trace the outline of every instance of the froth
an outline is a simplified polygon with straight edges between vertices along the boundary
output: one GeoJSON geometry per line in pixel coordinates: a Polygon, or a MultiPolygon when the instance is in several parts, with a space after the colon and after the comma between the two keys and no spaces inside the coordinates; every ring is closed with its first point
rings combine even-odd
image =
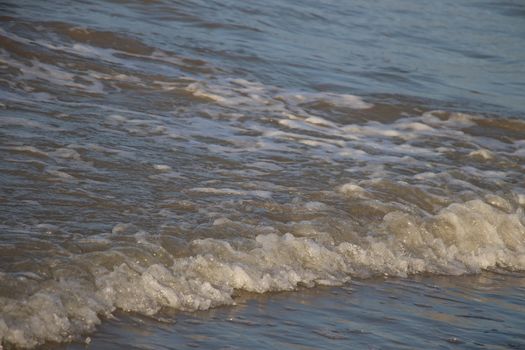
{"type": "MultiPolygon", "coordinates": [[[[365,109],[370,108],[374,105],[364,101],[361,97],[347,94],[323,93],[310,93],[306,92],[294,93],[287,92],[273,86],[264,85],[256,82],[252,82],[241,79],[227,79],[219,83],[214,83],[199,81],[190,84],[185,88],[195,96],[208,99],[222,106],[229,107],[236,107],[249,106],[252,108],[271,110],[275,112],[279,112],[285,115],[290,115],[290,111],[296,111],[304,113],[304,110],[299,106],[310,104],[324,104],[336,107],[341,107],[355,109],[365,109]]],[[[325,124],[330,122],[311,116],[310,122],[317,124],[321,123],[325,124]]]]}
{"type": "MultiPolygon", "coordinates": [[[[21,232],[46,235],[44,240],[35,239],[35,247],[52,245],[51,249],[38,249],[42,257],[38,265],[15,265],[14,271],[0,275],[0,284],[9,286],[1,298],[0,338],[3,343],[29,347],[48,341],[67,341],[92,330],[102,317],[108,317],[117,309],[151,315],[166,307],[191,311],[235,303],[236,290],[263,293],[319,284],[332,285],[348,282],[350,278],[378,275],[404,276],[417,273],[462,274],[491,269],[525,270],[524,193],[521,187],[523,142],[514,135],[502,138],[499,132],[480,136],[480,130],[487,121],[484,117],[436,111],[381,122],[373,120],[373,109],[368,120],[356,122],[352,113],[373,106],[357,97],[341,94],[296,92],[237,79],[200,81],[187,79],[171,84],[176,94],[182,92],[192,101],[178,117],[107,108],[99,125],[91,117],[89,127],[103,136],[88,143],[64,129],[67,142],[36,146],[13,142],[0,149],[13,169],[23,169],[19,176],[51,182],[55,190],[50,196],[35,197],[44,204],[45,198],[62,198],[79,212],[93,214],[84,207],[95,208],[107,220],[85,235],[59,232],[79,223],[59,221],[55,227],[25,225],[21,232]],[[24,166],[27,162],[35,166],[34,171],[24,166]],[[85,177],[87,170],[96,181],[85,177]],[[107,135],[117,137],[106,143],[107,135]]],[[[28,130],[35,135],[48,124],[11,118],[3,122],[4,127],[28,130]]],[[[34,254],[33,246],[19,248],[22,254],[34,254]]],[[[16,247],[16,242],[0,249],[16,247]]]]}
{"type": "MultiPolygon", "coordinates": [[[[425,272],[447,274],[472,273],[491,268],[525,269],[525,219],[522,208],[517,208],[501,197],[492,196],[486,202],[479,199],[449,205],[434,215],[423,216],[400,211],[392,211],[385,215],[381,223],[366,235],[346,240],[302,222],[294,233],[281,234],[271,227],[254,226],[250,229],[260,233],[253,238],[237,238],[233,240],[208,238],[196,239],[178,246],[182,251],[171,251],[158,243],[163,240],[133,230],[125,234],[135,238],[135,244],[116,246],[117,250],[76,255],[69,264],[86,273],[61,275],[59,267],[55,281],[48,281],[34,294],[22,301],[4,297],[0,300],[3,312],[0,318],[0,337],[5,342],[27,348],[46,341],[62,341],[94,329],[103,315],[110,315],[116,308],[151,315],[166,307],[184,310],[201,310],[220,305],[234,304],[235,289],[260,293],[295,289],[300,285],[338,285],[346,282],[352,277],[364,277],[380,274],[399,276],[425,272]],[[308,227],[307,232],[299,227],[308,227]]],[[[347,184],[339,188],[346,196],[364,192],[358,185],[347,184]]],[[[310,211],[326,210],[327,206],[319,202],[307,202],[303,208],[310,211]]],[[[119,224],[113,231],[114,239],[130,229],[128,224],[119,224]]],[[[232,220],[216,220],[216,225],[236,225],[232,220]]]]}

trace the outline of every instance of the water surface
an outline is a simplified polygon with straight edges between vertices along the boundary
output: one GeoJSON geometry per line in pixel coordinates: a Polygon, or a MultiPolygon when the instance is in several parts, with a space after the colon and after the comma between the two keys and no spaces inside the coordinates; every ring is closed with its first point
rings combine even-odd
{"type": "Polygon", "coordinates": [[[0,9],[0,343],[5,347],[52,347],[93,338],[93,346],[128,348],[140,334],[132,319],[144,321],[154,338],[144,340],[146,348],[235,345],[212,336],[225,327],[236,331],[235,322],[215,322],[212,315],[240,312],[256,333],[239,345],[269,347],[334,347],[341,331],[349,346],[391,348],[416,346],[525,346],[518,326],[523,314],[523,272],[525,268],[525,130],[523,94],[525,82],[524,7],[519,1],[377,1],[317,2],[103,1],[70,2],[2,1],[0,9]],[[286,326],[287,313],[276,315],[285,343],[259,318],[272,317],[270,312],[241,305],[295,305],[303,297],[312,301],[301,309],[301,319],[313,315],[313,323],[328,325],[312,329],[308,323],[286,326]],[[426,309],[439,308],[439,301],[422,296],[418,308],[408,305],[411,299],[430,285],[437,285],[450,300],[460,293],[461,302],[434,314],[426,309]],[[400,288],[402,304],[390,305],[386,317],[404,320],[391,327],[365,315],[390,298],[392,283],[400,288]],[[206,341],[188,341],[183,320],[203,317],[206,341]],[[375,336],[361,342],[329,322],[344,317],[356,329],[370,330],[375,336]],[[491,343],[482,333],[492,329],[486,317],[500,320],[509,331],[504,334],[500,326],[491,343]],[[312,333],[319,335],[295,344],[289,339],[312,333]],[[480,310],[468,328],[455,329],[480,310]],[[441,317],[439,337],[432,330],[437,316],[441,317]],[[490,295],[481,294],[485,281],[490,281],[490,295]],[[357,292],[339,296],[354,285],[357,292]],[[150,322],[151,318],[164,320],[163,325],[150,322]],[[107,334],[119,334],[106,343],[107,334]]]}

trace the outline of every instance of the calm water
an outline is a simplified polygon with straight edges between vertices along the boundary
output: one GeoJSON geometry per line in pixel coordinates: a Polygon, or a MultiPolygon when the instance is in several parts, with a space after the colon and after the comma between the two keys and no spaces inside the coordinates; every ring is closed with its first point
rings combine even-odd
{"type": "Polygon", "coordinates": [[[525,4],[521,1],[265,1],[120,1],[0,1],[0,347],[81,348],[88,342],[92,348],[344,348],[524,348],[525,219],[525,4]]]}

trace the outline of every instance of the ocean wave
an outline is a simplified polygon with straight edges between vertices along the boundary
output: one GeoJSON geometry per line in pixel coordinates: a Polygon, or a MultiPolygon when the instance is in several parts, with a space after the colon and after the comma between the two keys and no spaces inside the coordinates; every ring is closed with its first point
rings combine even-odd
{"type": "Polygon", "coordinates": [[[239,79],[187,79],[172,83],[166,92],[192,102],[182,110],[163,115],[89,105],[99,113],[95,119],[63,115],[5,119],[4,128],[40,141],[29,145],[15,139],[0,146],[13,188],[23,188],[30,182],[34,198],[18,194],[32,215],[28,221],[9,219],[4,225],[6,241],[0,244],[3,271],[0,275],[0,343],[30,348],[46,342],[72,341],[89,332],[118,309],[152,316],[165,308],[193,311],[234,304],[237,291],[261,293],[294,290],[302,286],[341,285],[354,279],[383,275],[402,277],[422,273],[454,275],[476,273],[486,270],[525,270],[525,219],[524,214],[522,121],[445,111],[422,111],[416,114],[405,113],[384,121],[374,116],[382,106],[348,94],[299,92],[239,79]],[[60,215],[53,225],[47,222],[48,215],[60,215]]]}
{"type": "MultiPolygon", "coordinates": [[[[244,227],[254,232],[254,238],[234,236],[226,239],[208,238],[185,241],[169,235],[149,235],[142,231],[115,230],[112,234],[101,235],[76,243],[83,252],[62,257],[51,256],[41,262],[53,275],[45,279],[42,274],[18,275],[1,274],[0,278],[3,288],[16,287],[23,291],[10,297],[1,296],[0,339],[5,343],[29,348],[47,341],[68,341],[93,330],[102,320],[117,309],[151,316],[166,307],[182,310],[204,310],[215,306],[235,304],[235,290],[259,293],[294,290],[300,286],[339,285],[348,282],[353,277],[363,278],[378,275],[403,276],[420,273],[453,274],[477,273],[489,269],[525,270],[525,217],[522,209],[500,197],[488,202],[478,199],[452,204],[431,215],[420,216],[399,211],[391,211],[367,234],[357,236],[350,231],[343,234],[316,230],[314,222],[300,222],[293,233],[280,234],[276,228],[269,226],[244,227]]],[[[214,225],[236,228],[241,224],[222,219],[214,225]]],[[[302,210],[322,210],[323,206],[306,203],[302,210]]]]}

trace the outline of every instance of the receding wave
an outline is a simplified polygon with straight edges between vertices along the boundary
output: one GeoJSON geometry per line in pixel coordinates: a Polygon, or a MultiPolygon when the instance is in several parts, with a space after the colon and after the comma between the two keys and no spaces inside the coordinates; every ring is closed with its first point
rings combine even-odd
{"type": "MultiPolygon", "coordinates": [[[[416,273],[463,274],[498,268],[525,270],[525,217],[522,210],[499,196],[491,204],[479,199],[449,205],[434,215],[422,216],[396,211],[389,212],[369,234],[360,236],[339,221],[331,233],[329,224],[322,225],[314,220],[304,220],[295,224],[290,233],[281,234],[275,227],[259,225],[251,227],[225,219],[214,222],[217,231],[242,229],[253,232],[255,238],[210,238],[182,241],[175,236],[141,232],[131,233],[117,229],[114,233],[95,236],[74,243],[83,253],[48,256],[42,263],[52,273],[52,278],[45,279],[33,273],[1,276],[3,288],[17,288],[16,295],[1,298],[0,334],[4,342],[28,348],[45,341],[64,341],[93,330],[103,317],[108,317],[116,308],[151,315],[166,307],[184,310],[201,310],[220,305],[234,305],[235,289],[261,293],[272,291],[293,290],[299,286],[338,285],[349,281],[351,277],[366,277],[381,274],[400,276],[416,273]]],[[[307,202],[297,207],[298,211],[316,212],[324,209],[320,203],[307,202]]]]}
{"type": "MultiPolygon", "coordinates": [[[[221,83],[190,82],[187,88],[207,110],[207,118],[194,118],[194,134],[190,127],[173,139],[173,145],[183,149],[185,142],[203,143],[226,161],[239,159],[241,153],[251,149],[253,160],[235,165],[227,175],[240,177],[240,181],[187,181],[187,169],[165,164],[152,164],[147,182],[188,183],[179,189],[184,199],[162,198],[160,217],[178,216],[179,223],[165,224],[152,232],[128,222],[115,222],[111,231],[81,236],[65,234],[60,227],[42,224],[29,228],[31,239],[21,239],[14,232],[12,242],[0,245],[3,258],[9,261],[11,272],[1,273],[0,336],[1,342],[28,348],[47,341],[67,341],[89,332],[117,309],[151,315],[166,307],[182,310],[199,310],[234,304],[236,290],[260,293],[293,290],[299,286],[338,285],[357,277],[362,278],[379,275],[403,276],[426,273],[458,275],[496,269],[525,270],[525,196],[519,181],[522,177],[523,141],[501,138],[492,126],[507,125],[512,121],[488,122],[486,117],[436,111],[400,118],[390,122],[342,123],[328,119],[332,108],[369,109],[372,114],[375,106],[351,95],[295,93],[240,80],[227,80],[221,83]],[[298,178],[292,161],[305,162],[298,178]],[[480,136],[478,130],[488,123],[493,129],[480,136]],[[10,251],[15,243],[19,257],[10,251]],[[220,136],[226,143],[213,140],[220,136]]],[[[2,151],[41,163],[51,180],[81,183],[81,175],[63,167],[54,168],[47,163],[56,162],[93,171],[98,163],[88,159],[85,146],[74,145],[47,152],[32,146],[6,146],[2,151]]],[[[130,135],[165,135],[176,130],[162,119],[136,119],[110,114],[104,125],[130,131],[130,135]]],[[[90,149],[124,159],[131,157],[127,152],[91,145],[90,149]]],[[[32,130],[43,125],[16,121],[16,126],[32,130]]]]}
{"type": "MultiPolygon", "coordinates": [[[[525,149],[523,120],[393,106],[394,116],[384,116],[389,107],[370,98],[338,93],[293,90],[252,81],[220,77],[166,79],[162,74],[149,74],[150,64],[155,72],[174,66],[178,71],[201,63],[170,58],[169,52],[154,50],[118,36],[118,48],[105,42],[105,33],[57,26],[81,44],[57,46],[38,44],[54,53],[65,52],[94,64],[89,72],[53,62],[52,55],[41,61],[32,56],[17,61],[16,54],[1,52],[3,62],[14,73],[5,106],[24,113],[0,118],[2,131],[15,137],[3,138],[0,145],[2,182],[11,191],[0,199],[6,203],[0,246],[0,343],[24,347],[74,340],[91,331],[117,309],[153,316],[164,308],[199,310],[235,303],[236,292],[290,291],[302,286],[337,285],[377,275],[404,276],[423,273],[454,275],[476,273],[486,270],[525,270],[525,191],[523,184],[525,149]],[[107,92],[122,97],[122,105],[92,102],[91,98],[102,98],[107,92]],[[54,95],[66,88],[84,97],[80,100],[58,101],[54,95]],[[140,106],[132,103],[144,91],[155,94],[154,102],[140,106]],[[121,88],[140,92],[127,99],[118,94],[121,88]],[[48,112],[58,105],[61,113],[48,112]],[[28,90],[21,94],[16,83],[28,90]]],[[[36,44],[3,31],[0,34],[22,46],[36,44]]]]}

